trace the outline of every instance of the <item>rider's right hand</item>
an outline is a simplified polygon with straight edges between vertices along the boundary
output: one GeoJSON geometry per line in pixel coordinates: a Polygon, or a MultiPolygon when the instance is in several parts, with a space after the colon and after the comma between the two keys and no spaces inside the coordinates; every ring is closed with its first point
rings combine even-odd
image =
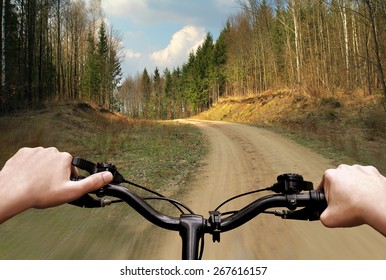
{"type": "Polygon", "coordinates": [[[341,165],[336,169],[329,169],[325,171],[323,178],[318,188],[324,191],[328,205],[326,209],[322,214],[320,218],[321,222],[327,227],[351,227],[366,224],[371,226],[386,237],[386,178],[380,174],[376,168],[371,166],[363,166],[357,165],[351,166],[345,165],[341,165]]]}

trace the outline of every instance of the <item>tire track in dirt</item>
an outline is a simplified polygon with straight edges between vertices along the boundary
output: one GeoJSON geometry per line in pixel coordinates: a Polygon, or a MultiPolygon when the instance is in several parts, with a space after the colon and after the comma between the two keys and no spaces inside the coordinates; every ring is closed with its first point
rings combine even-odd
{"type": "MultiPolygon", "coordinates": [[[[203,167],[198,172],[195,180],[192,184],[192,189],[182,200],[196,212],[208,217],[208,212],[228,198],[243,192],[272,185],[279,174],[290,172],[302,174],[305,180],[313,181],[315,185],[319,183],[324,170],[333,167],[327,160],[318,154],[286,138],[267,130],[245,125],[223,122],[202,121],[194,120],[180,120],[181,122],[193,124],[200,128],[204,134],[211,148],[208,157],[204,160],[203,167]]],[[[261,215],[236,230],[221,234],[221,243],[212,243],[211,236],[206,236],[205,245],[204,259],[386,259],[386,239],[382,236],[367,226],[348,229],[327,229],[318,221],[310,222],[285,220],[269,215],[261,215]]],[[[180,240],[178,233],[159,232],[159,247],[150,254],[155,259],[179,259],[181,250],[180,240]]],[[[257,197],[240,199],[221,209],[221,211],[239,209],[257,197]]]]}

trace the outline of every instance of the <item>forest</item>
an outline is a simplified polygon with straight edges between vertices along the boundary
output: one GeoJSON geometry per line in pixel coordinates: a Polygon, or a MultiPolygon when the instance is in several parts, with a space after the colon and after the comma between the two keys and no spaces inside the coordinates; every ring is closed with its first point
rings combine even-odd
{"type": "Polygon", "coordinates": [[[239,2],[240,6],[239,12],[230,17],[216,41],[208,34],[203,44],[194,52],[190,53],[185,64],[175,69],[165,69],[161,74],[158,68],[152,74],[145,69],[135,77],[126,77],[119,92],[123,112],[135,117],[162,118],[178,118],[193,115],[207,109],[221,97],[256,95],[267,90],[284,89],[297,89],[315,98],[332,97],[338,92],[349,95],[357,90],[367,95],[383,94],[386,101],[385,67],[386,63],[386,1],[380,0],[248,0],[239,2]]]}
{"type": "Polygon", "coordinates": [[[138,118],[167,119],[186,117],[199,113],[209,108],[221,98],[233,96],[245,96],[275,89],[296,89],[313,97],[332,96],[338,92],[349,94],[360,91],[367,95],[380,94],[386,99],[385,67],[386,63],[386,0],[240,0],[234,15],[228,18],[218,38],[208,33],[203,44],[189,54],[184,64],[173,69],[138,70],[138,75],[122,78],[120,47],[121,38],[112,27],[108,30],[104,21],[101,0],[91,0],[87,6],[85,0],[0,0],[1,23],[0,46],[2,57],[0,61],[0,113],[5,113],[27,107],[36,106],[48,101],[80,99],[138,118]]]}
{"type": "Polygon", "coordinates": [[[0,64],[0,114],[24,108],[36,107],[48,101],[75,99],[90,101],[113,110],[115,105],[114,94],[120,82],[122,74],[119,53],[120,38],[112,28],[108,31],[103,18],[103,13],[100,0],[89,1],[89,6],[85,1],[57,0],[0,0],[1,23],[0,36],[0,48],[2,56],[0,64]]]}

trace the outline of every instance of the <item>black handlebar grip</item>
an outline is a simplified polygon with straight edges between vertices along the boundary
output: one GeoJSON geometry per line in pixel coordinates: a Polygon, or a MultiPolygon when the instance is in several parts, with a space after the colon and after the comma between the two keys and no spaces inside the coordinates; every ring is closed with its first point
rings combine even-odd
{"type": "Polygon", "coordinates": [[[276,211],[274,214],[280,216],[285,219],[304,220],[312,221],[319,220],[320,216],[326,208],[327,204],[324,193],[318,190],[311,190],[307,193],[298,194],[297,197],[298,200],[303,200],[305,207],[299,210],[283,211],[276,211]]]}
{"type": "Polygon", "coordinates": [[[322,212],[323,211],[327,208],[327,200],[326,200],[324,192],[319,190],[314,190],[310,191],[310,197],[312,201],[315,201],[316,207],[316,208],[322,212]]]}

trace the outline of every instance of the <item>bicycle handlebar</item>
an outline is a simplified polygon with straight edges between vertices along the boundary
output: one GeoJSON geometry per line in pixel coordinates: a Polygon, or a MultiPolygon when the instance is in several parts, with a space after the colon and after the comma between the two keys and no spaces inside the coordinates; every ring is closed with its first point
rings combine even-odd
{"type": "Polygon", "coordinates": [[[180,219],[176,217],[171,217],[163,214],[159,212],[152,207],[134,192],[122,186],[116,185],[109,185],[105,187],[105,194],[108,196],[112,196],[121,199],[129,205],[136,211],[149,221],[154,224],[165,229],[176,231],[180,231],[179,230],[180,219]]]}
{"type": "MultiPolygon", "coordinates": [[[[236,213],[220,221],[221,232],[230,231],[246,223],[269,208],[282,207],[295,209],[298,207],[307,207],[309,216],[298,217],[301,219],[308,220],[315,220],[326,207],[325,197],[323,192],[316,190],[311,190],[304,193],[287,195],[281,194],[277,194],[264,196],[256,200],[243,208],[236,213]]],[[[129,205],[136,211],[149,221],[154,224],[165,229],[176,231],[180,231],[180,217],[173,217],[160,213],[147,203],[134,192],[122,186],[110,184],[106,186],[104,192],[106,196],[112,196],[121,199],[129,205]]],[[[298,219],[296,215],[297,211],[283,213],[277,212],[275,214],[285,219],[298,219]]],[[[215,223],[213,219],[207,218],[205,226],[205,232],[211,233],[215,223]]]]}
{"type": "MultiPolygon", "coordinates": [[[[116,170],[114,165],[103,163],[98,163],[94,167],[92,163],[75,157],[72,163],[76,166],[87,170],[90,174],[107,170],[112,172],[114,176],[113,182],[94,192],[95,198],[87,194],[81,198],[71,203],[71,204],[82,207],[103,207],[112,203],[101,198],[109,196],[118,198],[125,202],[146,219],[155,225],[168,230],[179,231],[183,244],[182,259],[198,259],[198,245],[205,233],[212,234],[214,242],[220,241],[220,233],[232,230],[246,223],[261,213],[269,213],[287,219],[312,220],[317,220],[327,205],[323,191],[313,190],[311,182],[304,181],[300,175],[292,174],[285,174],[278,176],[278,182],[271,187],[263,190],[269,190],[278,193],[261,197],[227,217],[223,218],[221,213],[217,210],[209,212],[209,218],[204,218],[203,216],[192,213],[188,214],[182,214],[178,217],[173,217],[160,213],[134,192],[118,184],[125,182],[130,183],[124,179],[122,175],[116,170]],[[288,210],[276,210],[273,212],[266,212],[266,210],[279,207],[290,209],[288,210]],[[301,210],[295,210],[300,207],[304,207],[301,210]]],[[[72,177],[72,180],[79,180],[85,177],[72,177]]]]}

